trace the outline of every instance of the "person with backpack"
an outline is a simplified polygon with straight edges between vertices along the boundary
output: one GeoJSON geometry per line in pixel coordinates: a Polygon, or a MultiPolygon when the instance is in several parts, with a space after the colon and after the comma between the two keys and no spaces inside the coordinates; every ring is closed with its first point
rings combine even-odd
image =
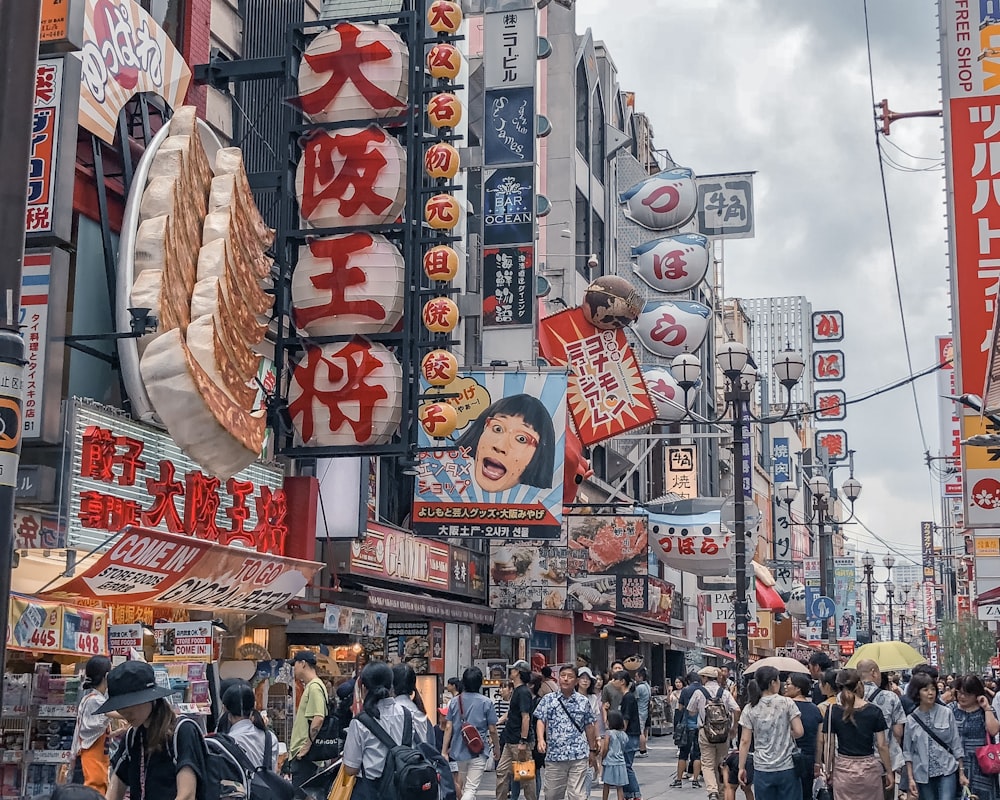
{"type": "Polygon", "coordinates": [[[342,757],[342,767],[349,776],[357,776],[351,800],[437,800],[439,783],[437,770],[418,748],[419,741],[415,735],[414,719],[408,708],[395,702],[393,695],[394,676],[391,668],[385,663],[372,661],[365,666],[357,680],[362,701],[362,711],[350,721],[342,757]]]}
{"type": "Polygon", "coordinates": [[[464,671],[461,679],[462,691],[449,704],[442,753],[445,759],[453,758],[457,764],[462,786],[461,800],[475,800],[486,766],[488,754],[486,743],[488,738],[495,759],[499,758],[500,752],[496,709],[492,702],[481,693],[483,674],[479,667],[470,667],[464,671]]]}
{"type": "Polygon", "coordinates": [[[624,791],[624,800],[641,800],[641,790],[634,769],[634,761],[639,750],[642,730],[642,723],[635,686],[629,673],[623,670],[614,676],[614,680],[623,692],[620,712],[625,722],[624,730],[627,736],[624,748],[624,756],[628,781],[624,791]]]}
{"type": "Polygon", "coordinates": [[[735,734],[740,709],[732,695],[718,682],[719,672],[717,667],[705,666],[697,674],[706,682],[693,695],[688,705],[688,715],[697,719],[699,747],[708,800],[719,800],[719,769],[723,764],[729,751],[729,742],[735,734]]]}
{"type": "Polygon", "coordinates": [[[293,658],[293,675],[296,681],[304,686],[293,723],[289,746],[289,757],[285,767],[291,779],[296,791],[295,797],[301,800],[309,796],[302,785],[316,774],[319,768],[317,763],[308,759],[309,751],[313,742],[323,725],[328,709],[328,697],[325,685],[318,677],[316,669],[317,661],[315,653],[308,650],[296,652],[293,658]]]}
{"type": "Polygon", "coordinates": [[[392,666],[394,702],[409,710],[413,718],[414,735],[418,741],[431,744],[435,744],[435,737],[432,724],[427,716],[421,696],[417,690],[416,683],[416,673],[410,665],[405,663],[399,663],[392,666]]]}
{"type": "Polygon", "coordinates": [[[277,736],[267,729],[260,711],[256,709],[256,698],[249,684],[244,683],[231,686],[223,695],[222,701],[230,720],[228,735],[241,749],[254,769],[265,767],[273,769],[277,763],[279,746],[277,736]],[[269,758],[264,757],[269,751],[269,758]]]}
{"type": "Polygon", "coordinates": [[[687,712],[687,707],[695,693],[701,689],[701,679],[697,672],[692,671],[686,676],[685,685],[678,695],[677,706],[677,714],[675,714],[673,740],[678,749],[678,762],[675,777],[669,788],[682,788],[684,779],[691,777],[691,789],[701,789],[701,756],[697,728],[697,717],[691,717],[687,712]]]}
{"type": "Polygon", "coordinates": [[[179,720],[166,699],[172,693],[169,688],[157,686],[152,666],[144,662],[128,661],[112,669],[107,677],[108,700],[95,711],[101,715],[116,710],[131,726],[111,760],[111,774],[107,800],[123,800],[127,790],[132,800],[209,800],[205,742],[198,725],[190,720],[179,720]]]}

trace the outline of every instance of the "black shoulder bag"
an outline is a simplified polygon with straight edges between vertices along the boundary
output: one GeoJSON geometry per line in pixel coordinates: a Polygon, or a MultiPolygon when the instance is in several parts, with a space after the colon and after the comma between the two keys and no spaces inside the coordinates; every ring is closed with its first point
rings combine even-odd
{"type": "Polygon", "coordinates": [[[951,753],[951,748],[929,728],[925,722],[915,713],[909,715],[930,737],[934,741],[949,754],[951,753]]]}
{"type": "Polygon", "coordinates": [[[566,706],[562,695],[558,695],[558,701],[562,709],[573,725],[580,733],[584,733],[584,727],[577,722],[566,706]]]}

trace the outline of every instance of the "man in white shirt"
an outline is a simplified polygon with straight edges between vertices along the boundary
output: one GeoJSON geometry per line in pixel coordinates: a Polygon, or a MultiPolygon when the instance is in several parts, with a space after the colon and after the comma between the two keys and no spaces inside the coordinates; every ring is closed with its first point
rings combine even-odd
{"type": "Polygon", "coordinates": [[[904,762],[901,745],[904,731],[905,714],[899,697],[892,691],[881,689],[882,674],[877,664],[873,659],[863,659],[856,665],[864,683],[864,694],[865,700],[874,704],[882,711],[888,730],[889,753],[893,770],[897,772],[903,768],[904,762]]]}
{"type": "Polygon", "coordinates": [[[703,687],[692,696],[687,708],[689,716],[697,717],[702,766],[708,800],[719,800],[719,769],[723,764],[729,751],[729,741],[735,734],[740,711],[739,707],[732,695],[719,684],[719,669],[713,666],[706,666],[697,672],[704,682],[703,687]],[[730,712],[731,726],[727,740],[719,743],[709,742],[704,729],[705,719],[705,710],[709,703],[718,698],[730,712]]]}

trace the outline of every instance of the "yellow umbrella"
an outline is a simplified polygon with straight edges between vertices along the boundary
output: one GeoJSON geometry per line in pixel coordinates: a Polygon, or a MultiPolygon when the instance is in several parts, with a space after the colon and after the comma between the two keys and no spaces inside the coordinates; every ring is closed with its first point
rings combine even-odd
{"type": "Polygon", "coordinates": [[[857,649],[845,666],[849,668],[855,668],[860,661],[870,659],[875,661],[881,671],[910,669],[920,664],[927,663],[927,659],[911,646],[903,642],[894,641],[866,643],[857,649]]]}

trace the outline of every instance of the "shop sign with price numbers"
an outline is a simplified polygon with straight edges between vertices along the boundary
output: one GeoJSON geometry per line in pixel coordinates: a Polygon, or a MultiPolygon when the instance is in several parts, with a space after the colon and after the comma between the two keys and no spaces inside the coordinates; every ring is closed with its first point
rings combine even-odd
{"type": "Polygon", "coordinates": [[[40,600],[30,596],[14,594],[11,598],[6,637],[7,647],[12,649],[79,656],[108,655],[108,610],[40,600]]]}

